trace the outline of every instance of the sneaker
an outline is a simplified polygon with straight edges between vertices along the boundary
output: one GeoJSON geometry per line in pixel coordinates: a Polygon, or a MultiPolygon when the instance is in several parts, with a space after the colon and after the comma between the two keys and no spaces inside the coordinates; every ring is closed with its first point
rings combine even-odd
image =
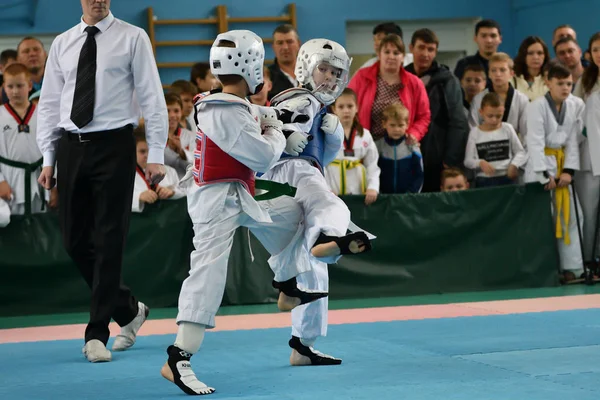
{"type": "Polygon", "coordinates": [[[94,339],[87,342],[83,348],[82,353],[84,354],[88,361],[93,363],[100,362],[109,362],[112,358],[111,353],[102,342],[96,339],[94,339]]]}
{"type": "Polygon", "coordinates": [[[142,303],[138,301],[138,308],[139,308],[137,316],[127,325],[121,328],[120,334],[116,337],[112,347],[112,351],[123,351],[133,346],[135,342],[137,333],[143,324],[146,320],[149,314],[149,308],[142,303]]]}

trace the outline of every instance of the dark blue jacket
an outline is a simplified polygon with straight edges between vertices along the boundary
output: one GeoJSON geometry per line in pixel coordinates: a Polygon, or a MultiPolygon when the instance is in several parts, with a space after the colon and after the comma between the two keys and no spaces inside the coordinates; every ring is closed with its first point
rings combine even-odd
{"type": "Polygon", "coordinates": [[[423,165],[421,153],[417,146],[408,146],[405,141],[405,137],[398,139],[390,139],[387,135],[376,142],[379,153],[379,158],[378,165],[381,169],[380,180],[380,193],[386,193],[390,194],[399,193],[419,193],[423,185],[423,165]]]}

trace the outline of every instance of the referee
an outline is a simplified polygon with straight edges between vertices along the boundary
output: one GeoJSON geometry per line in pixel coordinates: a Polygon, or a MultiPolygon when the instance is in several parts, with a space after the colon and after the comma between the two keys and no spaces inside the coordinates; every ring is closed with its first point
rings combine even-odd
{"type": "Polygon", "coordinates": [[[83,16],[79,24],[58,36],[52,44],[46,66],[38,110],[38,144],[43,156],[43,168],[39,181],[48,190],[54,186],[54,169],[56,163],[60,223],[64,246],[91,290],[90,319],[85,332],[84,354],[90,362],[111,361],[111,353],[106,347],[109,336],[109,321],[113,318],[122,328],[113,345],[113,351],[124,350],[134,345],[136,334],[148,315],[148,307],[136,300],[129,289],[121,283],[122,256],[128,231],[135,174],[136,155],[133,131],[138,122],[140,107],[144,118],[149,149],[146,177],[156,185],[165,176],[164,155],[168,130],[168,116],[161,83],[149,38],[143,30],[115,18],[110,11],[110,0],[81,0],[83,16]]]}

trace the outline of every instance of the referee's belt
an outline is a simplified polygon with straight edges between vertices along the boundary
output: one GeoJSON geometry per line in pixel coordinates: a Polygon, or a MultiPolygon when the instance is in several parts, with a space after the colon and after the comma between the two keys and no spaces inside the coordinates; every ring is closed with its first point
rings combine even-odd
{"type": "Polygon", "coordinates": [[[83,143],[101,140],[103,139],[114,138],[118,134],[122,134],[122,132],[127,130],[131,131],[133,128],[133,124],[128,124],[128,125],[118,128],[110,130],[90,132],[80,133],[72,132],[62,129],[61,132],[68,140],[83,143]]]}

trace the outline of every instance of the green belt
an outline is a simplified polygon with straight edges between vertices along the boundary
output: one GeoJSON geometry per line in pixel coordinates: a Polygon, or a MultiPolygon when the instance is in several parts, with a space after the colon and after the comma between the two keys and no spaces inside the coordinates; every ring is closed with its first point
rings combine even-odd
{"type": "MultiPolygon", "coordinates": [[[[7,159],[0,156],[0,164],[4,164],[8,166],[25,170],[25,215],[30,216],[31,214],[31,203],[32,199],[31,186],[31,174],[37,170],[43,163],[43,158],[42,158],[35,162],[30,164],[22,162],[7,159]]],[[[40,194],[42,198],[42,209],[44,208],[45,202],[45,198],[43,189],[40,185],[40,194]]]]}
{"type": "Polygon", "coordinates": [[[287,195],[291,197],[294,197],[296,193],[296,188],[286,183],[284,184],[272,181],[256,179],[255,184],[255,189],[266,190],[267,192],[256,196],[253,198],[257,201],[261,201],[273,199],[282,196],[287,195]]]}

